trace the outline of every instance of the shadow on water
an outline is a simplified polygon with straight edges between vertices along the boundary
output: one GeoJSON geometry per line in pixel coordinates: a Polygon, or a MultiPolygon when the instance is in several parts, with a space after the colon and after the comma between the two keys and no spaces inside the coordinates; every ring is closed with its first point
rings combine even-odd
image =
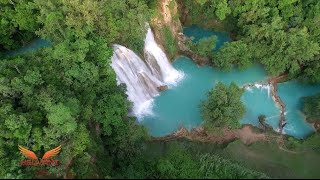
{"type": "Polygon", "coordinates": [[[32,40],[29,44],[23,47],[19,48],[15,50],[9,50],[11,51],[4,52],[2,56],[7,57],[17,56],[20,55],[25,54],[30,52],[34,52],[34,51],[39,49],[42,48],[51,46],[51,43],[49,41],[39,38],[35,38],[37,39],[32,40]]]}

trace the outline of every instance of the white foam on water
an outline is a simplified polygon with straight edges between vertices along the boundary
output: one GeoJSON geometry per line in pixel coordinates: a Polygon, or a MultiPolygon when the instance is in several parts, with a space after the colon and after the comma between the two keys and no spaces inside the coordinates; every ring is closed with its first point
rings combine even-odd
{"type": "Polygon", "coordinates": [[[169,61],[165,54],[155,41],[154,36],[150,28],[149,28],[146,35],[144,51],[145,53],[145,60],[153,75],[157,77],[161,80],[168,85],[172,85],[175,86],[182,78],[183,80],[184,73],[179,71],[175,69],[169,61]]]}
{"type": "Polygon", "coordinates": [[[144,116],[150,116],[154,115],[152,111],[154,102],[153,98],[160,94],[158,87],[167,85],[170,88],[177,85],[184,77],[184,73],[176,70],[171,64],[165,54],[155,41],[154,36],[150,28],[149,28],[146,36],[144,49],[145,61],[143,60],[131,50],[123,46],[116,44],[113,45],[114,54],[113,53],[111,66],[115,72],[118,84],[124,83],[127,88],[126,94],[128,95],[128,99],[133,102],[133,106],[130,113],[140,119],[144,116]]]}

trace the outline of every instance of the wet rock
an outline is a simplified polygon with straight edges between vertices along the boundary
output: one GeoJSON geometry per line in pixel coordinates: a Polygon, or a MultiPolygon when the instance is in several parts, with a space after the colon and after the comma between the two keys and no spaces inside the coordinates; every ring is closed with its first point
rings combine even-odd
{"type": "Polygon", "coordinates": [[[318,132],[320,132],[320,123],[319,119],[314,119],[308,118],[306,119],[308,123],[309,123],[313,126],[315,131],[318,132]]]}
{"type": "Polygon", "coordinates": [[[189,132],[185,127],[182,127],[179,129],[174,133],[173,134],[174,137],[184,137],[188,136],[189,132]]]}
{"type": "Polygon", "coordinates": [[[164,91],[168,89],[168,86],[166,85],[162,85],[164,86],[160,86],[156,88],[160,91],[164,91]]]}
{"type": "Polygon", "coordinates": [[[201,66],[209,64],[209,58],[199,55],[191,50],[186,46],[186,42],[190,39],[187,37],[182,33],[178,33],[178,46],[180,50],[182,53],[183,54],[190,58],[197,64],[201,66]]]}

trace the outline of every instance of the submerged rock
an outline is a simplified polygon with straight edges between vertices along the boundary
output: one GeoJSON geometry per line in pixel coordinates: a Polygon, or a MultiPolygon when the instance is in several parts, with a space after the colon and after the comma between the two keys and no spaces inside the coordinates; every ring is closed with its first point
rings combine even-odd
{"type": "Polygon", "coordinates": [[[156,88],[160,91],[163,91],[168,90],[168,86],[167,85],[163,85],[156,88]]]}
{"type": "Polygon", "coordinates": [[[318,121],[314,123],[314,127],[317,132],[320,132],[320,121],[319,123],[318,121]]]}

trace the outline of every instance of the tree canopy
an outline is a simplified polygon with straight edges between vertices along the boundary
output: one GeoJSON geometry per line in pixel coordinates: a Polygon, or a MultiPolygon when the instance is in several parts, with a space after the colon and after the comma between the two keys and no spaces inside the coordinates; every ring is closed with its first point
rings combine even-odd
{"type": "Polygon", "coordinates": [[[248,169],[241,165],[230,160],[225,159],[221,156],[207,153],[195,153],[189,148],[179,146],[177,142],[170,144],[165,144],[165,153],[148,155],[148,150],[154,150],[149,147],[145,151],[131,166],[120,173],[117,177],[120,178],[127,178],[127,177],[143,179],[184,179],[182,178],[191,179],[257,179],[265,179],[269,177],[263,173],[248,169]]]}
{"type": "Polygon", "coordinates": [[[316,0],[309,0],[305,1],[299,0],[283,0],[279,1],[275,0],[246,1],[238,0],[203,0],[195,1],[189,0],[183,3],[188,10],[187,18],[193,24],[203,24],[207,23],[209,27],[221,29],[220,26],[224,26],[226,30],[231,30],[234,35],[235,42],[225,43],[221,50],[213,60],[213,64],[224,69],[229,69],[233,66],[247,67],[253,62],[258,62],[263,64],[268,73],[275,76],[279,75],[283,73],[287,73],[292,77],[298,77],[303,80],[308,82],[315,83],[320,82],[319,66],[320,48],[320,32],[319,28],[314,28],[319,26],[320,8],[320,2],[316,0]],[[237,54],[239,57],[235,58],[237,54]]]}
{"type": "Polygon", "coordinates": [[[212,58],[213,54],[213,50],[215,49],[217,41],[217,36],[213,36],[215,35],[209,37],[203,38],[202,38],[196,42],[194,42],[194,37],[191,37],[187,43],[188,48],[197,54],[198,54],[205,57],[212,58]]]}
{"type": "MultiPolygon", "coordinates": [[[[158,157],[150,158],[144,155],[148,151],[146,144],[149,137],[145,128],[137,123],[135,117],[127,116],[131,105],[127,98],[125,86],[117,86],[116,75],[110,65],[112,53],[112,44],[119,43],[138,53],[142,53],[146,31],[146,25],[155,9],[153,0],[113,0],[105,1],[83,0],[0,0],[0,54],[27,44],[34,38],[42,38],[49,42],[51,46],[16,56],[0,56],[0,178],[37,178],[33,172],[39,167],[30,167],[20,166],[18,161],[25,158],[19,153],[18,144],[33,151],[40,157],[45,152],[62,144],[62,151],[56,158],[60,161],[60,165],[54,168],[43,167],[55,178],[110,178],[114,177],[129,178],[265,178],[266,175],[248,169],[216,155],[203,154],[195,155],[184,149],[174,148],[158,157]]],[[[192,49],[199,54],[211,58],[214,65],[224,69],[235,67],[245,68],[254,62],[262,63],[270,75],[278,75],[284,72],[312,83],[320,83],[320,30],[319,26],[320,10],[320,2],[316,0],[255,0],[251,1],[235,0],[187,0],[183,3],[189,8],[188,15],[192,21],[216,25],[220,23],[231,26],[235,37],[233,42],[225,43],[219,52],[212,54],[217,38],[213,36],[190,45],[192,49]]],[[[227,86],[219,82],[208,94],[208,99],[202,103],[201,111],[207,128],[220,127],[239,128],[239,121],[246,111],[240,99],[243,92],[234,82],[227,86]]],[[[312,118],[319,118],[319,95],[309,98],[305,98],[303,111],[312,118]]],[[[163,27],[163,32],[169,55],[173,56],[177,51],[177,45],[169,27],[163,27]]],[[[318,136],[313,136],[312,142],[318,140],[318,136]]],[[[174,5],[171,0],[170,6],[174,5]]]]}
{"type": "MultiPolygon", "coordinates": [[[[253,59],[263,64],[268,72],[272,75],[278,75],[287,71],[290,75],[299,76],[303,73],[306,68],[310,71],[309,66],[317,62],[317,57],[320,51],[319,44],[319,39],[315,33],[311,24],[310,20],[314,22],[314,14],[309,14],[312,12],[318,12],[313,8],[309,8],[309,6],[314,6],[316,7],[320,5],[318,1],[302,1],[298,0],[268,1],[264,0],[260,1],[237,1],[232,4],[231,8],[233,12],[233,16],[238,19],[238,25],[240,39],[248,45],[251,49],[253,59]]],[[[310,80],[313,81],[313,77],[309,76],[310,80]]]]}
{"type": "Polygon", "coordinates": [[[218,52],[214,54],[214,58],[212,58],[212,64],[215,66],[225,70],[230,70],[235,66],[244,69],[250,66],[252,61],[252,55],[248,46],[248,45],[241,41],[236,41],[232,42],[226,42],[218,52]]]}
{"type": "Polygon", "coordinates": [[[316,120],[320,121],[320,94],[316,94],[316,95],[305,97],[302,98],[302,102],[303,106],[302,107],[302,111],[306,116],[309,119],[316,120]]]}
{"type": "Polygon", "coordinates": [[[37,16],[39,12],[33,0],[20,1],[14,0],[9,1],[1,0],[0,3],[0,50],[7,50],[17,48],[20,46],[24,45],[34,37],[34,32],[39,28],[39,24],[37,21],[37,16]]]}
{"type": "Polygon", "coordinates": [[[0,21],[3,25],[0,31],[0,46],[6,49],[17,47],[22,40],[26,40],[23,35],[33,37],[37,35],[51,42],[52,46],[23,55],[3,58],[0,62],[1,71],[0,76],[0,94],[1,118],[0,129],[2,133],[0,137],[0,177],[9,178],[13,177],[28,178],[34,177],[33,168],[19,167],[19,159],[23,159],[16,148],[20,145],[37,153],[41,153],[62,144],[62,150],[58,157],[61,167],[47,169],[57,178],[66,177],[86,178],[91,177],[107,177],[120,167],[126,165],[135,155],[139,150],[140,144],[147,136],[145,129],[137,124],[135,118],[128,117],[129,103],[123,87],[117,85],[115,74],[110,65],[112,53],[111,44],[116,41],[120,43],[124,42],[133,49],[140,50],[145,34],[144,22],[148,17],[146,1],[96,1],[89,0],[79,1],[52,0],[48,1],[33,0],[35,1],[1,1],[5,8],[0,10],[8,14],[1,13],[0,18],[5,19],[0,21]]]}
{"type": "Polygon", "coordinates": [[[233,82],[228,86],[224,85],[222,82],[218,82],[215,86],[215,88],[208,92],[206,100],[202,102],[201,107],[201,111],[203,119],[204,119],[205,127],[210,128],[216,127],[220,127],[239,128],[240,124],[239,120],[242,118],[246,110],[243,104],[240,99],[244,91],[240,88],[233,82]]]}

